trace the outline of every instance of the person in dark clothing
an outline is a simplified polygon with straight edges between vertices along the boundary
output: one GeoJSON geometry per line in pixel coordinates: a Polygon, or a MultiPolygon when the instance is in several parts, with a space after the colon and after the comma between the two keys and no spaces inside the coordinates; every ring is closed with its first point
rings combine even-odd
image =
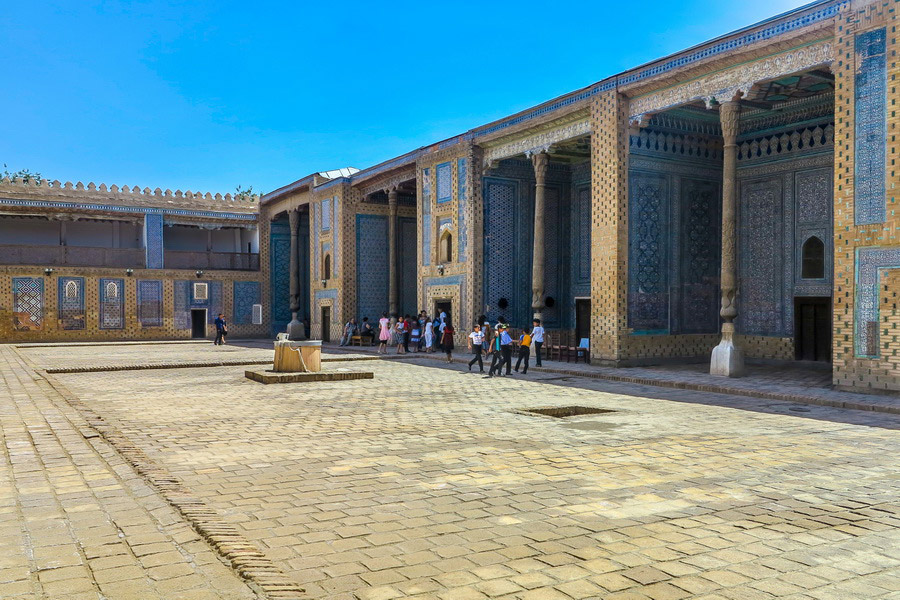
{"type": "Polygon", "coordinates": [[[227,334],[227,324],[222,313],[219,313],[217,317],[214,322],[216,329],[216,335],[214,343],[216,345],[225,345],[225,337],[227,334]]]}
{"type": "Polygon", "coordinates": [[[536,318],[532,321],[534,325],[531,334],[532,344],[535,349],[535,353],[536,361],[535,366],[540,367],[542,366],[542,360],[541,350],[544,340],[545,331],[541,324],[541,320],[536,318]]]}
{"type": "Polygon", "coordinates": [[[515,371],[518,372],[523,361],[524,361],[524,367],[523,374],[527,374],[528,367],[529,365],[530,355],[531,335],[526,331],[523,332],[519,340],[520,344],[519,348],[518,359],[515,367],[515,371]]]}
{"type": "Polygon", "coordinates": [[[441,335],[441,347],[446,354],[448,363],[452,361],[452,352],[454,348],[454,331],[448,316],[444,324],[443,332],[441,335]]]}
{"type": "Polygon", "coordinates": [[[506,367],[506,374],[508,377],[511,373],[512,367],[511,361],[512,349],[512,339],[508,332],[508,328],[505,323],[501,330],[500,337],[500,346],[502,358],[502,361],[498,368],[498,371],[502,369],[505,364],[506,367]]]}
{"type": "Polygon", "coordinates": [[[411,336],[412,326],[409,314],[404,316],[404,324],[403,343],[405,353],[410,353],[409,347],[411,336]]]}

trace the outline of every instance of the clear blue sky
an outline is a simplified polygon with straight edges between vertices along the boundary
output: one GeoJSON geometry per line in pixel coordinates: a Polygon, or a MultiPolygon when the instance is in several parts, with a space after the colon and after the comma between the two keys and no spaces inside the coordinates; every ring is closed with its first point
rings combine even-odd
{"type": "Polygon", "coordinates": [[[68,2],[12,0],[4,5],[0,27],[0,67],[4,80],[0,97],[0,164],[39,171],[51,179],[227,192],[239,184],[267,192],[310,173],[345,166],[363,168],[592,83],[607,76],[804,4],[800,1],[712,2],[708,0],[605,2],[554,1],[484,2],[233,2],[229,0],[109,1],[76,0],[68,2]]]}

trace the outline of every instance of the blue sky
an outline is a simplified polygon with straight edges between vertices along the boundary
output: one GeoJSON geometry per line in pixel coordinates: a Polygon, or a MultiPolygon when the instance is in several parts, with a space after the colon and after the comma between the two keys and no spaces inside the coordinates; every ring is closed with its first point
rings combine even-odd
{"type": "Polygon", "coordinates": [[[30,168],[52,179],[218,192],[232,191],[237,184],[268,192],[312,172],[347,166],[365,167],[590,84],[612,74],[804,4],[796,1],[713,2],[709,0],[622,2],[481,2],[307,3],[186,0],[124,2],[81,0],[66,2],[10,0],[0,22],[0,69],[5,79],[0,99],[0,161],[11,169],[30,168]]]}

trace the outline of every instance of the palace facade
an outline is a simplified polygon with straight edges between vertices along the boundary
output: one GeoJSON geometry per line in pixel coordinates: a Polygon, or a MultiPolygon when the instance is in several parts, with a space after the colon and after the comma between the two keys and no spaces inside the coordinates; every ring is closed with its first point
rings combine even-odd
{"type": "MultiPolygon", "coordinates": [[[[192,210],[198,200],[139,193],[143,203],[163,211],[160,227],[213,227],[206,249],[207,265],[224,230],[250,226],[258,235],[257,271],[203,268],[204,278],[173,266],[165,257],[179,251],[164,242],[162,263],[151,260],[149,232],[127,249],[145,261],[129,275],[53,265],[52,276],[6,261],[0,286],[0,304],[11,312],[0,332],[13,339],[52,337],[189,337],[181,282],[221,282],[221,304],[234,323],[246,281],[257,285],[262,322],[240,331],[247,334],[304,333],[308,321],[312,338],[336,339],[349,318],[447,310],[461,334],[482,314],[523,328],[538,314],[546,327],[589,342],[593,362],[618,366],[711,360],[714,373],[739,377],[745,359],[830,362],[838,387],[900,391],[900,244],[895,190],[897,183],[896,1],[823,0],[606,79],[533,108],[362,170],[348,169],[311,174],[262,197],[259,205],[226,208],[214,200],[202,217],[176,214],[174,208],[192,210]],[[127,326],[114,335],[102,328],[101,277],[124,281],[127,326]],[[43,328],[19,328],[22,310],[15,287],[28,277],[44,284],[43,328]],[[85,278],[86,326],[79,334],[64,326],[65,275],[85,278]],[[164,332],[143,328],[140,281],[160,281],[164,332]]],[[[0,207],[12,218],[39,218],[57,207],[8,204],[41,188],[0,183],[0,207]]],[[[138,210],[126,231],[150,231],[138,210]]],[[[82,190],[54,189],[70,203],[82,190]]],[[[233,252],[242,255],[245,237],[234,237],[233,252]]]]}

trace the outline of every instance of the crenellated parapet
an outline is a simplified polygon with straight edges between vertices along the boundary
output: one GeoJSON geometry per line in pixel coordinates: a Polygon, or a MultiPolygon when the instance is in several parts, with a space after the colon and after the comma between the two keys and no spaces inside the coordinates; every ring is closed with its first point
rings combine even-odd
{"type": "Polygon", "coordinates": [[[180,209],[245,213],[259,213],[258,197],[254,196],[249,197],[196,192],[156,188],[152,190],[148,187],[112,185],[76,182],[43,181],[3,178],[0,181],[0,204],[10,199],[52,202],[80,202],[138,208],[180,209]]]}

